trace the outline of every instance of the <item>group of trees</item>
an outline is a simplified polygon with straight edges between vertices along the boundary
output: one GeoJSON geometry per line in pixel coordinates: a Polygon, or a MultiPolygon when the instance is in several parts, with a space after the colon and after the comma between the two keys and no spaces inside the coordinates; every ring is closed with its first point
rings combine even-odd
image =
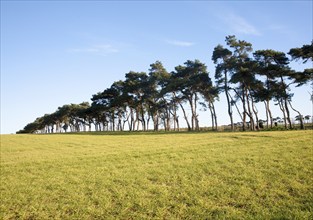
{"type": "Polygon", "coordinates": [[[109,88],[92,96],[92,103],[84,102],[80,104],[72,104],[59,107],[54,113],[45,115],[28,124],[19,133],[33,133],[37,132],[48,133],[67,131],[77,132],[82,131],[91,131],[93,126],[96,131],[150,130],[149,124],[153,122],[153,130],[157,131],[161,128],[167,131],[180,129],[179,116],[182,115],[188,130],[196,131],[200,129],[198,113],[199,106],[209,110],[211,115],[212,129],[217,130],[217,116],[214,104],[222,93],[226,96],[228,114],[230,121],[230,129],[235,131],[235,124],[233,118],[234,108],[242,119],[241,127],[243,131],[248,129],[253,130],[261,128],[256,103],[263,102],[266,110],[266,126],[272,128],[274,120],[270,107],[270,102],[274,102],[282,111],[285,128],[292,128],[290,113],[291,109],[297,112],[301,128],[304,128],[303,116],[292,105],[291,85],[300,86],[313,82],[313,68],[299,72],[292,70],[289,65],[290,61],[301,59],[303,63],[313,60],[313,42],[309,45],[305,45],[300,48],[293,48],[288,52],[290,59],[282,52],[271,50],[259,50],[252,53],[252,44],[243,40],[237,40],[235,36],[226,36],[226,47],[219,45],[214,48],[212,59],[216,67],[215,84],[209,76],[206,65],[198,60],[188,60],[182,65],[176,66],[174,71],[168,72],[159,60],[150,65],[149,73],[131,71],[125,74],[125,79],[113,83],[109,88]],[[182,114],[178,114],[179,110],[182,114]]]}
{"type": "Polygon", "coordinates": [[[267,127],[273,127],[273,118],[270,108],[270,100],[274,101],[280,108],[283,115],[285,127],[292,127],[290,116],[290,108],[298,113],[302,129],[303,127],[303,117],[300,112],[293,108],[291,101],[293,95],[290,88],[292,84],[299,87],[313,80],[312,79],[313,69],[306,69],[302,72],[297,72],[291,69],[288,64],[294,59],[303,59],[304,63],[313,58],[313,42],[309,45],[305,45],[301,48],[292,48],[288,53],[291,57],[290,61],[285,53],[268,49],[255,51],[251,57],[252,46],[249,42],[238,40],[233,35],[226,38],[226,43],[229,48],[224,48],[221,44],[214,48],[212,59],[217,66],[215,75],[219,92],[225,93],[228,106],[228,113],[231,124],[231,129],[234,130],[233,115],[233,105],[238,109],[236,104],[238,99],[241,101],[243,110],[238,112],[242,120],[242,129],[246,130],[246,119],[249,118],[251,124],[250,129],[255,129],[258,125],[258,112],[255,106],[256,102],[263,102],[265,106],[267,127]],[[235,96],[232,95],[234,92],[235,96]]]}

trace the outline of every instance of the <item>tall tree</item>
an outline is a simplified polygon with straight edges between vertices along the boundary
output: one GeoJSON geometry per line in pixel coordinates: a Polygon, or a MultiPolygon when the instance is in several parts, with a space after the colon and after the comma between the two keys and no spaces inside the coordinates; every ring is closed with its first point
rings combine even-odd
{"type": "Polygon", "coordinates": [[[272,73],[277,83],[276,82],[275,88],[272,88],[273,92],[274,92],[274,96],[284,115],[285,121],[285,127],[287,127],[286,122],[288,123],[288,127],[292,129],[292,125],[290,116],[290,112],[288,102],[292,98],[293,94],[289,92],[290,90],[289,86],[290,86],[289,80],[290,76],[292,73],[292,71],[288,65],[289,61],[285,54],[285,53],[277,51],[272,51],[271,54],[274,63],[272,66],[272,73]]]}
{"type": "Polygon", "coordinates": [[[104,126],[109,126],[110,123],[111,125],[111,130],[115,131],[115,117],[116,111],[115,100],[118,95],[117,91],[111,86],[110,88],[104,90],[103,92],[95,94],[91,99],[93,102],[93,106],[97,106],[98,107],[98,111],[102,112],[102,114],[99,119],[101,118],[104,126]]]}
{"type": "Polygon", "coordinates": [[[232,106],[232,100],[230,92],[229,83],[229,75],[232,69],[233,64],[232,63],[232,52],[226,48],[225,48],[221,45],[219,45],[215,47],[213,52],[212,59],[216,65],[215,74],[215,76],[218,92],[224,92],[226,96],[227,103],[228,109],[228,113],[230,120],[231,126],[231,130],[234,131],[233,113],[232,106]]]}
{"type": "Polygon", "coordinates": [[[253,71],[255,63],[249,58],[249,54],[252,50],[252,44],[243,40],[237,40],[235,36],[226,36],[226,42],[229,47],[233,49],[232,58],[232,72],[230,82],[238,85],[236,91],[237,96],[239,97],[242,103],[243,108],[242,127],[243,131],[247,130],[246,129],[246,117],[248,116],[250,118],[250,122],[251,126],[250,127],[253,131],[254,127],[254,121],[250,105],[249,92],[255,80],[254,72],[253,71]]]}
{"type": "Polygon", "coordinates": [[[138,72],[130,71],[129,73],[125,74],[125,79],[126,77],[125,83],[124,92],[128,97],[128,104],[130,108],[132,121],[134,116],[133,111],[134,110],[136,119],[134,119],[132,130],[139,129],[139,122],[141,122],[142,128],[144,130],[146,130],[146,122],[145,117],[146,109],[144,108],[145,104],[145,89],[148,85],[148,77],[146,73],[144,72],[138,72]]]}
{"type": "Polygon", "coordinates": [[[208,80],[204,81],[202,80],[206,77],[208,77],[207,67],[202,63],[198,60],[192,61],[189,60],[184,63],[184,66],[178,65],[180,66],[175,67],[175,72],[172,73],[172,81],[174,85],[175,91],[181,93],[181,97],[189,103],[191,111],[191,122],[189,123],[186,115],[184,109],[183,110],[185,119],[190,130],[199,130],[199,123],[197,111],[197,105],[199,101],[199,95],[203,87],[207,85],[208,80]]]}
{"type": "Polygon", "coordinates": [[[273,126],[273,118],[270,107],[270,100],[273,98],[274,94],[274,88],[277,87],[277,82],[274,78],[278,75],[275,73],[278,69],[277,64],[275,57],[275,53],[276,55],[277,51],[271,50],[258,50],[253,53],[253,55],[258,64],[258,67],[256,73],[260,76],[266,78],[263,82],[263,86],[258,87],[258,89],[256,92],[254,97],[259,101],[263,101],[265,105],[267,121],[267,128],[268,128],[270,124],[271,129],[273,126]]]}
{"type": "MultiPolygon", "coordinates": [[[[145,92],[146,102],[148,106],[148,110],[149,114],[152,118],[154,126],[154,131],[158,131],[160,122],[160,116],[162,112],[162,107],[167,106],[166,97],[165,98],[166,92],[163,91],[165,91],[165,87],[170,77],[170,75],[164,67],[162,63],[160,61],[156,61],[156,62],[150,65],[148,82],[148,86],[145,88],[145,92]]],[[[166,111],[168,117],[166,118],[166,122],[168,122],[165,126],[165,130],[169,130],[169,113],[168,108],[163,108],[163,112],[166,111]]]]}
{"type": "MultiPolygon", "coordinates": [[[[297,60],[302,59],[303,63],[307,63],[309,61],[313,62],[313,39],[311,43],[311,44],[304,45],[300,48],[293,48],[287,53],[293,58],[290,60],[297,60]]],[[[311,82],[311,86],[313,89],[313,68],[306,68],[308,69],[304,69],[304,71],[300,72],[292,72],[292,74],[290,74],[290,78],[296,85],[296,87],[298,87],[308,83],[311,82]]],[[[304,126],[303,117],[300,113],[300,112],[293,108],[292,104],[291,106],[291,101],[289,101],[290,107],[295,111],[298,113],[298,117],[300,121],[301,128],[304,129],[304,126]]],[[[311,93],[310,95],[312,100],[313,95],[311,93]]]]}

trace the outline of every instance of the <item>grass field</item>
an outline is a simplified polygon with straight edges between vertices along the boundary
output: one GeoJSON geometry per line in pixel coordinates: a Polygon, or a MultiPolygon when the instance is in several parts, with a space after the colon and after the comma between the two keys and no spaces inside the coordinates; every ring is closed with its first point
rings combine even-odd
{"type": "Polygon", "coordinates": [[[256,132],[236,133],[173,133],[165,134],[143,133],[128,135],[120,133],[113,135],[72,134],[54,135],[1,135],[1,196],[0,219],[7,219],[210,219],[313,219],[313,131],[305,131],[256,132]]]}

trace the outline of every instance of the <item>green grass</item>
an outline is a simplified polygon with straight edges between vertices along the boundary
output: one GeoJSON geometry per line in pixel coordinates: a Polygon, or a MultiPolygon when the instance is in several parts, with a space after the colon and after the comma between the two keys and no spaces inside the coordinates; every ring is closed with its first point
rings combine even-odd
{"type": "Polygon", "coordinates": [[[313,131],[304,131],[225,133],[173,133],[167,134],[137,133],[141,135],[124,135],[127,133],[115,133],[115,135],[36,135],[1,135],[1,196],[0,219],[205,219],[313,219],[313,131]]]}

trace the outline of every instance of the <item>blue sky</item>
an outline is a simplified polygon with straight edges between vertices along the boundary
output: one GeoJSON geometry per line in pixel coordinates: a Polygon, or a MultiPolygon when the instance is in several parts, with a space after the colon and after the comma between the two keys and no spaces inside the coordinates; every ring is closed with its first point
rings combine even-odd
{"type": "MultiPolygon", "coordinates": [[[[1,0],[1,133],[14,133],[39,116],[53,112],[62,104],[89,102],[92,95],[107,88],[116,80],[124,79],[124,75],[131,70],[136,71],[148,71],[149,65],[160,59],[169,72],[187,60],[199,59],[207,65],[212,78],[215,70],[211,59],[213,48],[219,44],[224,44],[225,36],[234,34],[239,39],[252,43],[254,50],[263,49],[271,49],[287,52],[293,47],[299,47],[312,41],[312,1],[145,1],[5,1],[1,0]]],[[[294,90],[294,106],[304,114],[312,114],[312,104],[309,99],[309,92],[313,91],[308,85],[294,90]]],[[[219,124],[229,124],[225,100],[222,93],[221,100],[216,104],[219,124]]],[[[306,67],[312,67],[312,61],[304,65],[299,62],[293,62],[291,66],[295,69],[300,70],[306,67]]],[[[202,112],[200,120],[204,126],[210,124],[209,112],[202,112]]],[[[278,107],[273,105],[274,114],[282,117],[278,107]]],[[[263,105],[258,107],[262,118],[263,105]]]]}

